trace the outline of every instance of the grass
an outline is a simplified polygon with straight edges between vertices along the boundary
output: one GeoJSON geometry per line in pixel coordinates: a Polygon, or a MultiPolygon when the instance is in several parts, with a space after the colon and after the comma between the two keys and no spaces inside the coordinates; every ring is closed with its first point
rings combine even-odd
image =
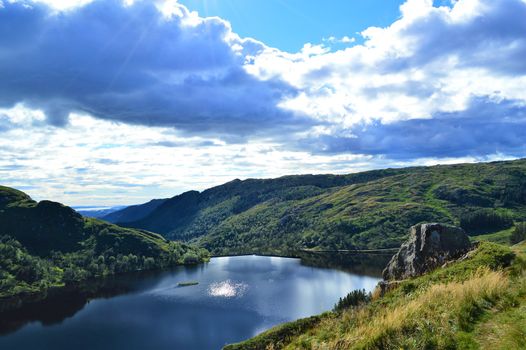
{"type": "Polygon", "coordinates": [[[280,349],[296,335],[303,333],[319,323],[324,318],[329,314],[323,314],[319,316],[314,316],[297,320],[298,321],[283,324],[275,327],[270,330],[244,342],[236,344],[231,344],[224,347],[224,350],[237,350],[241,349],[246,350],[273,349],[280,349]]]}
{"type": "MultiPolygon", "coordinates": [[[[321,346],[333,349],[366,348],[391,349],[409,348],[422,349],[432,347],[447,348],[459,339],[456,330],[468,331],[472,322],[481,315],[484,309],[495,305],[504,295],[508,281],[502,272],[494,272],[486,270],[482,270],[465,282],[435,284],[414,296],[410,295],[406,296],[393,305],[385,308],[373,309],[362,308],[357,311],[349,311],[343,318],[348,320],[347,324],[353,326],[343,328],[341,333],[337,337],[319,341],[315,339],[310,340],[312,345],[321,346]],[[483,299],[484,303],[478,301],[483,299]]],[[[320,327],[328,329],[339,326],[340,319],[329,319],[320,327]]],[[[293,349],[296,344],[289,346],[293,349]]]]}
{"type": "Polygon", "coordinates": [[[511,248],[488,242],[482,242],[468,257],[422,276],[398,282],[383,297],[378,293],[373,293],[373,301],[363,306],[349,308],[339,313],[325,313],[305,328],[293,322],[270,330],[248,341],[226,348],[230,350],[252,349],[439,349],[524,349],[526,326],[526,266],[525,258],[526,242],[511,248]],[[284,335],[283,330],[290,330],[284,335]]]}
{"type": "Polygon", "coordinates": [[[503,311],[499,313],[495,313],[492,317],[478,326],[475,333],[481,348],[488,349],[497,349],[501,350],[516,349],[526,349],[526,302],[523,298],[518,307],[503,311]]]}
{"type": "Polygon", "coordinates": [[[511,227],[511,228],[500,231],[494,233],[472,236],[469,238],[473,241],[486,241],[507,245],[508,243],[509,245],[510,237],[515,227],[511,227]]]}
{"type": "Polygon", "coordinates": [[[522,242],[517,244],[511,247],[513,251],[520,255],[526,256],[526,241],[524,241],[522,242]]]}

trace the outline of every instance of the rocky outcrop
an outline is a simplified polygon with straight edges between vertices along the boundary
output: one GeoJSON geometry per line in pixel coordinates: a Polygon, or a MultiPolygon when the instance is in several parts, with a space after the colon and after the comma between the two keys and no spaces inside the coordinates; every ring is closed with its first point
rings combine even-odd
{"type": "Polygon", "coordinates": [[[385,280],[398,280],[421,275],[435,268],[443,265],[450,260],[457,259],[471,249],[471,244],[467,235],[462,229],[457,227],[438,223],[428,223],[412,226],[410,229],[410,236],[407,242],[402,245],[400,249],[393,257],[383,272],[383,276],[385,280]]]}

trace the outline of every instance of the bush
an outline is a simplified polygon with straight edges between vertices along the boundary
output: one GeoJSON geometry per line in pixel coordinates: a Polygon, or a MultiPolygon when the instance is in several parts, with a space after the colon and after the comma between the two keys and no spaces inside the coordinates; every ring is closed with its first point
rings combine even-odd
{"type": "Polygon", "coordinates": [[[342,311],[350,307],[353,307],[368,303],[371,299],[371,293],[367,293],[364,289],[360,290],[354,290],[352,291],[344,297],[339,299],[338,303],[334,307],[333,311],[338,312],[342,311]]]}
{"type": "Polygon", "coordinates": [[[515,228],[510,237],[510,243],[515,244],[523,241],[526,240],[526,222],[521,222],[523,223],[516,223],[515,228]]]}
{"type": "Polygon", "coordinates": [[[183,263],[187,265],[190,264],[195,264],[199,263],[199,259],[197,255],[195,253],[189,252],[185,254],[183,258],[183,263]]]}

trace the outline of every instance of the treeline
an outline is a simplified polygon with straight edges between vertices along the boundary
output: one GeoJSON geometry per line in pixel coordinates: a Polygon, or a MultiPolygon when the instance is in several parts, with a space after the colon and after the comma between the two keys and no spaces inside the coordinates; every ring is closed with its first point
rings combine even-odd
{"type": "Polygon", "coordinates": [[[31,255],[18,241],[8,235],[0,237],[0,297],[7,297],[22,294],[31,294],[45,291],[51,287],[59,287],[95,277],[101,277],[121,273],[157,269],[182,264],[196,264],[208,259],[208,252],[203,249],[196,249],[174,242],[169,242],[167,251],[155,257],[132,254],[125,254],[115,253],[113,249],[109,249],[99,254],[94,249],[90,249],[67,253],[55,251],[45,258],[31,255]]]}
{"type": "Polygon", "coordinates": [[[460,218],[460,226],[469,234],[478,234],[497,231],[509,228],[513,226],[513,220],[511,216],[507,214],[499,212],[493,209],[481,209],[462,215],[460,218]]]}

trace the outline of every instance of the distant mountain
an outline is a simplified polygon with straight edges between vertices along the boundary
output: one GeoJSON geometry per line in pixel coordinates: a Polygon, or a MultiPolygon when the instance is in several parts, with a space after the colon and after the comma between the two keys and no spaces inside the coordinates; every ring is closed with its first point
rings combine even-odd
{"type": "Polygon", "coordinates": [[[71,208],[55,202],[47,201],[36,202],[23,192],[10,188],[0,186],[0,311],[5,308],[20,305],[20,300],[36,295],[43,298],[49,288],[62,286],[92,277],[100,277],[116,273],[159,268],[180,264],[197,263],[207,259],[207,251],[183,244],[169,241],[157,234],[142,230],[124,228],[92,218],[85,218],[71,208]],[[12,298],[21,298],[14,303],[12,298]]]}
{"type": "Polygon", "coordinates": [[[75,209],[77,212],[83,216],[87,217],[96,218],[101,218],[109,214],[123,209],[127,207],[125,206],[104,207],[80,206],[74,206],[73,209],[75,209]]]}
{"type": "Polygon", "coordinates": [[[168,238],[195,242],[217,254],[264,252],[284,252],[300,248],[327,249],[381,248],[398,247],[406,236],[406,228],[424,221],[431,222],[436,221],[454,224],[466,223],[468,231],[472,234],[498,232],[508,227],[515,221],[526,220],[526,159],[512,161],[379,170],[346,175],[311,175],[287,176],[275,179],[260,179],[236,180],[201,192],[190,191],[161,202],[154,210],[142,217],[127,216],[123,226],[145,229],[159,233],[168,238]]]}
{"type": "Polygon", "coordinates": [[[118,222],[130,227],[147,227],[170,238],[188,240],[203,236],[227,218],[238,215],[261,203],[269,201],[273,202],[294,201],[318,195],[332,188],[389,176],[400,172],[400,170],[390,169],[347,175],[311,175],[287,176],[276,179],[250,179],[243,181],[237,179],[219,186],[211,188],[202,192],[194,191],[189,191],[164,201],[148,215],[126,223],[118,222]]]}
{"type": "Polygon", "coordinates": [[[106,221],[113,223],[125,223],[142,219],[148,215],[160,205],[168,199],[155,199],[146,203],[138,205],[134,205],[120,208],[120,209],[112,211],[104,215],[100,216],[100,218],[106,221]]]}

